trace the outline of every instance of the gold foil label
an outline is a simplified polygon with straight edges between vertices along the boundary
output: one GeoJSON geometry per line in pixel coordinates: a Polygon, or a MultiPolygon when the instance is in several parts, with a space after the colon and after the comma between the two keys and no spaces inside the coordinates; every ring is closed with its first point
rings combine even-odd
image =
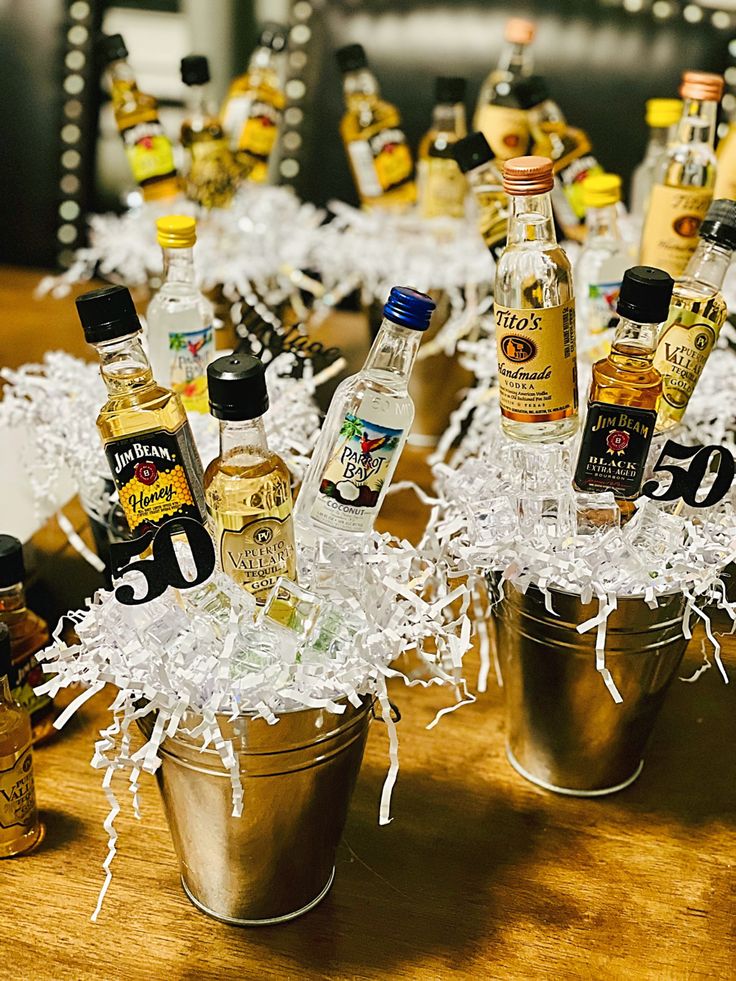
{"type": "Polygon", "coordinates": [[[269,515],[259,516],[244,524],[237,531],[226,527],[216,513],[209,509],[210,519],[214,523],[220,567],[231,579],[263,601],[280,577],[294,578],[295,546],[291,514],[285,518],[269,515]]]}
{"type": "Polygon", "coordinates": [[[14,763],[6,769],[0,769],[0,828],[7,829],[13,827],[32,828],[36,820],[36,803],[31,749],[29,745],[25,750],[21,751],[14,763]]]}
{"type": "Polygon", "coordinates": [[[516,108],[493,105],[485,105],[478,110],[475,122],[476,128],[482,132],[495,156],[499,160],[506,160],[525,154],[529,139],[529,129],[526,111],[516,108]]]}
{"type": "Polygon", "coordinates": [[[663,388],[662,397],[679,415],[683,414],[718,336],[718,325],[684,308],[673,306],[658,345],[653,365],[662,373],[663,388]]]}
{"type": "Polygon", "coordinates": [[[696,187],[680,188],[658,184],[653,187],[643,232],[640,259],[640,263],[664,269],[676,278],[682,274],[699,241],[698,232],[713,197],[713,189],[696,187]]]}
{"type": "Polygon", "coordinates": [[[516,309],[494,304],[499,377],[500,407],[503,416],[516,421],[538,423],[562,419],[573,415],[578,406],[574,300],[570,299],[558,306],[541,309],[516,309]]]}

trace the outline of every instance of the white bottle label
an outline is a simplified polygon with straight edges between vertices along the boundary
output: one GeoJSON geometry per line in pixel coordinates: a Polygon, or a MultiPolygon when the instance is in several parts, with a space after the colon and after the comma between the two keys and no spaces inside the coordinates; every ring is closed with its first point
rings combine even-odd
{"type": "Polygon", "coordinates": [[[368,141],[362,140],[357,140],[346,144],[360,195],[364,198],[378,197],[384,192],[379,180],[375,165],[374,156],[368,141]]]}
{"type": "Polygon", "coordinates": [[[169,382],[171,389],[179,394],[187,411],[209,412],[206,372],[208,363],[212,360],[215,352],[214,344],[213,327],[209,325],[198,330],[187,332],[168,332],[169,362],[169,382]]]}

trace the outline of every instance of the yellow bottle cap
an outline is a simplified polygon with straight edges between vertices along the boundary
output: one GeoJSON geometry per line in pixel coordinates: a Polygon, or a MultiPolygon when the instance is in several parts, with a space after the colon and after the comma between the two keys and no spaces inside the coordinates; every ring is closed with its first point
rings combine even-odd
{"type": "Polygon", "coordinates": [[[603,207],[615,204],[620,201],[621,193],[621,179],[618,175],[607,173],[589,176],[583,183],[582,188],[583,203],[587,207],[603,207]]]}
{"type": "Polygon", "coordinates": [[[651,127],[664,128],[671,126],[679,121],[682,111],[682,101],[678,99],[671,99],[660,98],[647,100],[646,105],[646,124],[651,127]]]}
{"type": "Polygon", "coordinates": [[[193,217],[181,215],[170,215],[157,219],[156,223],[158,244],[166,248],[190,248],[196,243],[196,221],[193,217]]]}

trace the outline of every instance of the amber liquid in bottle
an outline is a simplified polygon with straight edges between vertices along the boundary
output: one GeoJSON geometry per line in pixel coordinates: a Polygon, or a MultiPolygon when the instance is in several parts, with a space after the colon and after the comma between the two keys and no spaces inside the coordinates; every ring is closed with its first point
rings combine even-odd
{"type": "Polygon", "coordinates": [[[47,646],[49,639],[49,630],[45,621],[26,606],[25,593],[22,582],[12,587],[0,588],[0,623],[6,624],[9,630],[13,665],[19,676],[19,682],[13,692],[13,696],[32,716],[32,740],[35,745],[57,734],[53,724],[57,711],[52,699],[47,695],[36,696],[32,689],[43,682],[43,673],[34,656],[38,651],[47,646]]]}
{"type": "Polygon", "coordinates": [[[36,803],[31,742],[31,725],[28,713],[12,699],[7,675],[0,677],[0,858],[7,858],[19,855],[36,847],[44,837],[44,826],[40,823],[36,803]]]}

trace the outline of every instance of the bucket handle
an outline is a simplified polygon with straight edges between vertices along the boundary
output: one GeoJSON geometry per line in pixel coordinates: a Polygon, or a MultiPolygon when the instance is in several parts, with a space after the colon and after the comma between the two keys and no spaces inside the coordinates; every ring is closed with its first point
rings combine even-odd
{"type": "MultiPolygon", "coordinates": [[[[391,718],[394,723],[398,723],[401,719],[401,714],[399,709],[394,702],[389,699],[388,701],[391,709],[391,718]]],[[[371,704],[371,715],[374,720],[380,722],[385,722],[381,715],[376,714],[375,707],[377,699],[374,699],[371,704]]]]}

